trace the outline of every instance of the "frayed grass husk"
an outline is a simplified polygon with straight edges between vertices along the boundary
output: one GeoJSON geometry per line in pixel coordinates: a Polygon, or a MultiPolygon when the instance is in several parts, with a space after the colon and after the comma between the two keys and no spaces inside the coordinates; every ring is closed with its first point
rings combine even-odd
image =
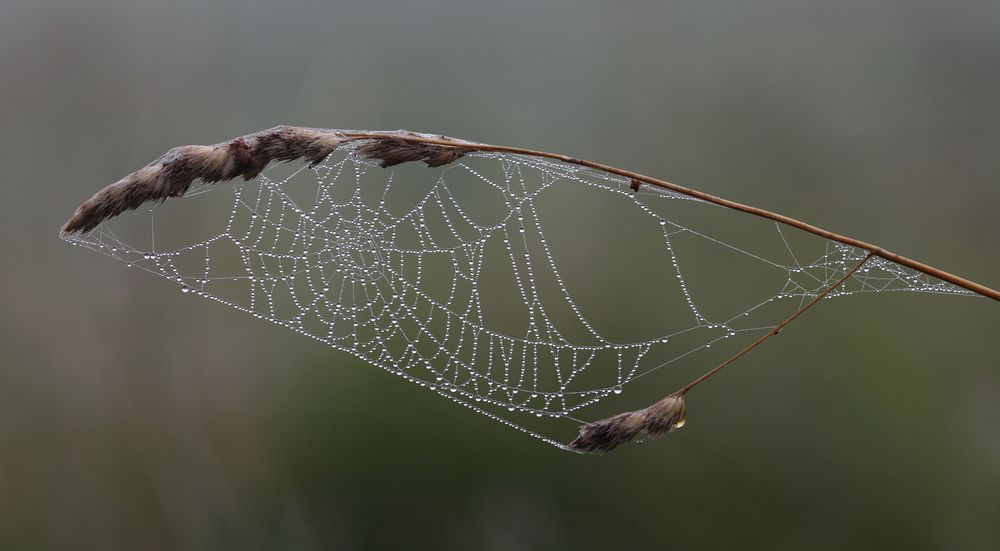
{"type": "Polygon", "coordinates": [[[643,432],[652,437],[657,437],[682,427],[686,419],[686,410],[683,395],[671,394],[648,407],[640,410],[624,412],[605,419],[584,425],[580,429],[579,435],[569,444],[570,448],[578,451],[603,453],[614,449],[621,445],[630,441],[643,432]]]}

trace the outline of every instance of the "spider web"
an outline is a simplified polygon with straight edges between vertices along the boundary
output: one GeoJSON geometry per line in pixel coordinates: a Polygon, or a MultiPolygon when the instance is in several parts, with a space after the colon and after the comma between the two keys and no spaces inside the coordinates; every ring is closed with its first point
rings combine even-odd
{"type": "MultiPolygon", "coordinates": [[[[698,369],[654,391],[660,395],[725,358],[711,353],[757,337],[840,278],[865,256],[860,250],[648,185],[632,190],[628,179],[573,165],[513,154],[473,153],[443,168],[403,165],[386,170],[359,156],[348,143],[314,168],[297,163],[270,168],[253,181],[198,187],[180,199],[107,222],[91,232],[68,240],[177,283],[184,293],[216,301],[317,340],[559,448],[581,422],[596,419],[599,403],[645,385],[630,384],[672,365],[692,365],[698,369]]],[[[879,258],[874,258],[827,298],[866,293],[909,291],[969,295],[965,290],[879,258]]]]}

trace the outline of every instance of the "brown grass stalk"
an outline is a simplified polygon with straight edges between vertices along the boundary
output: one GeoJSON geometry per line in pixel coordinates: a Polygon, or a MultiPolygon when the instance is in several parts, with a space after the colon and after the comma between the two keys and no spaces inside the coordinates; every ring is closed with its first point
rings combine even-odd
{"type": "Polygon", "coordinates": [[[359,152],[380,161],[383,167],[419,159],[432,167],[447,164],[469,152],[483,151],[509,153],[547,158],[600,170],[774,221],[841,243],[866,250],[877,256],[953,284],[981,295],[1000,301],[1000,291],[892,252],[871,243],[838,234],[780,214],[728,200],[652,177],[600,163],[558,154],[517,147],[492,145],[404,131],[390,132],[335,130],[280,126],[211,146],[186,146],[175,148],[146,166],[105,188],[81,205],[62,229],[62,236],[90,231],[105,220],[147,202],[183,195],[195,179],[211,183],[241,177],[247,181],[260,173],[268,164],[304,158],[314,164],[319,163],[343,142],[362,140],[371,142],[359,148],[359,152]]]}
{"type": "Polygon", "coordinates": [[[100,191],[80,206],[60,231],[63,237],[92,230],[105,220],[150,201],[161,201],[183,195],[195,180],[211,183],[240,178],[247,180],[256,177],[268,164],[302,159],[317,165],[345,142],[357,142],[356,153],[385,167],[407,162],[420,161],[432,167],[446,165],[471,152],[499,152],[545,158],[595,169],[628,178],[633,192],[647,184],[790,226],[824,238],[867,251],[863,259],[841,278],[773,329],[725,361],[679,390],[644,409],[624,412],[581,427],[579,436],[569,445],[572,449],[589,452],[609,451],[642,433],[657,436],[682,426],[685,418],[684,397],[689,391],[771,338],[847,280],[870,259],[876,256],[907,267],[992,299],[1000,301],[1000,292],[943,270],[902,256],[870,243],[838,234],[786,216],[732,201],[638,173],[574,157],[517,147],[492,145],[406,131],[388,132],[352,131],[280,126],[211,146],[194,145],[174,148],[158,159],[100,191]]]}
{"type": "Polygon", "coordinates": [[[771,330],[720,364],[654,404],[642,410],[621,413],[580,427],[580,434],[569,446],[574,449],[587,452],[605,452],[631,440],[641,432],[645,432],[654,438],[683,426],[686,416],[684,398],[689,391],[736,361],[775,335],[792,322],[845,282],[872,257],[873,253],[869,251],[856,265],[835,282],[771,330]]]}

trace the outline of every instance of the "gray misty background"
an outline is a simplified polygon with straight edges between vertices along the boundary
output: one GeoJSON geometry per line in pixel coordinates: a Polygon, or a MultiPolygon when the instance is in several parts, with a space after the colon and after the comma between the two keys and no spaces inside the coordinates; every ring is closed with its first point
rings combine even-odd
{"type": "MultiPolygon", "coordinates": [[[[689,426],[655,443],[624,448],[601,458],[563,453],[302,337],[207,301],[183,299],[173,285],[57,240],[57,229],[82,199],[176,145],[219,141],[282,123],[347,128],[410,129],[561,152],[613,164],[770,209],[870,241],[995,287],[1000,285],[997,214],[1000,192],[1000,3],[978,2],[408,2],[51,1],[3,0],[0,6],[0,165],[3,169],[0,290],[0,547],[7,549],[634,549],[638,548],[993,549],[1000,547],[1000,307],[993,301],[925,295],[859,296],[828,302],[689,398],[689,426]]],[[[664,372],[668,392],[708,366],[684,363],[664,372]]],[[[594,242],[595,274],[607,248],[594,242]]]]}

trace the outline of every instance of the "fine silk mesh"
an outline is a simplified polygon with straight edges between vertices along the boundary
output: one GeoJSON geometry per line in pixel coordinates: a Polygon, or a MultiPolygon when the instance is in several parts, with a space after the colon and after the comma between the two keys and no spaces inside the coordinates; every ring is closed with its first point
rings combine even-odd
{"type": "MultiPolygon", "coordinates": [[[[670,365],[687,367],[682,375],[657,384],[650,395],[663,395],[725,359],[724,351],[758,337],[835,282],[863,258],[864,251],[647,185],[634,192],[628,179],[574,165],[512,154],[474,153],[440,169],[414,163],[386,169],[359,157],[348,143],[315,168],[296,163],[269,169],[252,181],[198,187],[181,198],[106,222],[91,233],[67,239],[174,282],[187,294],[216,301],[317,340],[562,449],[580,423],[595,420],[600,414],[647,405],[618,398],[670,365]],[[597,407],[605,398],[613,398],[611,410],[597,407]]],[[[827,298],[866,293],[909,291],[965,295],[969,292],[879,258],[874,258],[827,298]]]]}

